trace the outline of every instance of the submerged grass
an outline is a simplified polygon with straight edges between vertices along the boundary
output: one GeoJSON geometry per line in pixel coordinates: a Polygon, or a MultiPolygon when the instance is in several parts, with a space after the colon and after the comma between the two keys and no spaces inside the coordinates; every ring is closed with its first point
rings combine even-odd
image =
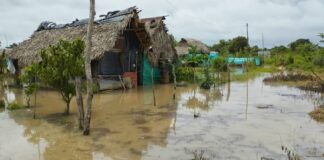
{"type": "Polygon", "coordinates": [[[312,118],[318,122],[324,122],[324,106],[321,106],[317,108],[313,111],[308,114],[312,117],[312,118]]]}
{"type": "Polygon", "coordinates": [[[323,76],[323,74],[318,75],[318,77],[306,72],[301,72],[285,73],[281,72],[281,73],[273,75],[272,77],[265,78],[264,81],[265,83],[272,84],[279,84],[297,87],[297,88],[308,91],[312,91],[322,93],[324,92],[324,82],[321,80],[323,76]]]}

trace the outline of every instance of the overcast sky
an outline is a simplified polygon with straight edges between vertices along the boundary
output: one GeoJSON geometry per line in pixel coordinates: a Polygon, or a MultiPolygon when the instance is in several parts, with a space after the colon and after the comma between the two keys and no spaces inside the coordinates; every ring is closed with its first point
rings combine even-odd
{"type": "MultiPolygon", "coordinates": [[[[300,38],[310,38],[314,43],[318,43],[319,39],[318,34],[324,31],[324,0],[96,0],[96,6],[97,16],[112,10],[120,10],[135,5],[142,10],[140,17],[148,17],[164,15],[168,15],[166,22],[171,33],[178,39],[183,38],[181,37],[198,39],[210,45],[217,42],[221,39],[229,39],[239,35],[246,36],[246,23],[249,23],[250,41],[251,45],[257,45],[262,46],[262,33],[264,34],[266,47],[271,47],[275,45],[285,45],[294,40],[300,38]]],[[[53,21],[57,23],[68,23],[77,18],[79,19],[88,17],[88,10],[89,0],[0,0],[0,40],[3,46],[16,42],[20,42],[28,38],[42,21],[46,20],[53,21]]]]}

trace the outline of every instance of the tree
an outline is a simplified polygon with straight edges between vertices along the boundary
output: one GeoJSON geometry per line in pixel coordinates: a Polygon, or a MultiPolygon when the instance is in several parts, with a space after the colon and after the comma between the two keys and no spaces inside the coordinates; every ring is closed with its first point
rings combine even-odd
{"type": "Polygon", "coordinates": [[[324,43],[324,33],[320,33],[319,35],[321,38],[320,42],[324,43]]]}
{"type": "Polygon", "coordinates": [[[91,112],[92,106],[93,90],[92,86],[93,82],[92,83],[91,64],[91,55],[92,41],[93,27],[95,12],[95,0],[90,0],[90,4],[89,21],[87,30],[86,43],[85,61],[85,68],[87,83],[87,98],[86,111],[84,119],[83,135],[89,135],[90,133],[90,128],[91,112]]]}
{"type": "Polygon", "coordinates": [[[314,53],[316,50],[316,46],[312,44],[307,44],[307,43],[305,44],[301,44],[297,46],[295,50],[298,54],[302,55],[302,56],[305,60],[305,62],[310,62],[312,61],[314,57],[314,53]]]}
{"type": "Polygon", "coordinates": [[[9,48],[13,48],[17,46],[19,46],[15,43],[10,44],[8,47],[5,48],[11,49],[9,48]]]}
{"type": "Polygon", "coordinates": [[[296,41],[292,42],[288,45],[292,51],[296,51],[297,47],[301,45],[310,44],[312,44],[309,39],[297,39],[296,41]]]}
{"type": "Polygon", "coordinates": [[[278,46],[276,46],[271,49],[271,52],[275,54],[280,53],[278,54],[283,53],[287,52],[288,48],[282,45],[278,46]]]}
{"type": "Polygon", "coordinates": [[[240,36],[239,36],[235,38],[230,41],[229,48],[228,47],[229,51],[229,52],[234,53],[241,52],[245,50],[245,49],[249,47],[248,41],[246,37],[240,36]]]}
{"type": "Polygon", "coordinates": [[[214,50],[220,52],[222,54],[226,54],[228,53],[228,49],[230,42],[225,40],[220,40],[219,43],[215,44],[211,47],[211,50],[214,50]]]}
{"type": "Polygon", "coordinates": [[[38,65],[37,70],[37,78],[43,83],[53,88],[58,90],[61,94],[63,99],[66,103],[66,110],[65,112],[68,116],[70,107],[70,102],[72,98],[76,93],[74,84],[72,80],[76,78],[75,77],[83,75],[84,73],[82,69],[84,66],[84,61],[82,56],[84,51],[84,42],[78,39],[71,42],[63,40],[60,40],[57,45],[51,46],[47,49],[43,49],[40,53],[41,54],[42,62],[38,65]]]}
{"type": "Polygon", "coordinates": [[[250,48],[250,52],[255,55],[259,54],[258,53],[258,51],[260,51],[259,47],[256,45],[250,48]]]}
{"type": "Polygon", "coordinates": [[[25,85],[24,89],[24,93],[25,93],[27,97],[26,96],[27,103],[27,107],[31,107],[30,103],[31,97],[30,97],[38,88],[39,87],[36,82],[37,72],[38,65],[36,64],[34,64],[30,66],[25,68],[24,71],[24,72],[19,78],[21,82],[25,85]]]}

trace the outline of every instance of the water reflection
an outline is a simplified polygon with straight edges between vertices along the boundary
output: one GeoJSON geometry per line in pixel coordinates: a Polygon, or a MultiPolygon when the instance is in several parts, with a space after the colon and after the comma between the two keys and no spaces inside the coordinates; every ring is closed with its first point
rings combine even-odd
{"type": "Polygon", "coordinates": [[[193,85],[181,90],[181,94],[183,99],[185,99],[184,106],[185,106],[189,109],[193,110],[194,114],[194,117],[197,118],[200,116],[200,112],[208,112],[217,102],[222,100],[222,95],[220,89],[216,88],[209,90],[202,89],[193,85]]]}
{"type": "MultiPolygon", "coordinates": [[[[156,85],[157,106],[153,107],[153,100],[151,88],[140,88],[132,90],[108,92],[95,95],[91,135],[87,137],[82,136],[78,130],[75,100],[72,100],[71,109],[72,115],[67,117],[62,115],[65,106],[59,94],[53,91],[41,91],[37,93],[36,117],[34,121],[32,110],[5,111],[0,113],[0,159],[27,160],[42,159],[46,160],[67,159],[93,160],[110,159],[189,159],[193,157],[185,151],[206,150],[216,159],[255,159],[262,156],[277,159],[285,159],[281,149],[282,144],[295,149],[297,153],[304,157],[321,155],[324,148],[324,139],[321,135],[324,131],[323,125],[311,120],[307,113],[312,110],[315,104],[324,102],[322,96],[304,92],[297,89],[280,86],[263,86],[263,76],[252,80],[243,82],[234,82],[209,90],[205,90],[192,86],[177,89],[177,101],[172,99],[173,85],[156,85]],[[228,93],[223,99],[223,91],[230,93],[230,99],[226,101],[228,93]],[[194,119],[192,113],[202,115],[199,119],[194,119]],[[264,109],[257,108],[268,104],[272,106],[264,109]],[[317,153],[310,154],[315,149],[317,153]]],[[[20,90],[14,89],[7,93],[13,93],[18,101],[22,101],[22,94],[20,90]]],[[[3,90],[1,94],[2,98],[6,97],[3,90]]]]}
{"type": "MultiPolygon", "coordinates": [[[[94,107],[92,123],[92,131],[90,137],[85,137],[81,135],[77,128],[77,124],[75,112],[75,103],[72,104],[72,116],[67,117],[62,114],[62,107],[57,107],[65,104],[60,100],[60,95],[52,91],[39,91],[38,95],[37,110],[37,115],[38,119],[32,120],[32,114],[27,110],[8,112],[9,116],[19,125],[23,126],[24,130],[23,134],[31,144],[36,146],[42,143],[45,149],[41,156],[47,160],[57,159],[58,154],[66,159],[81,159],[88,160],[97,158],[101,156],[108,157],[115,159],[140,159],[150,145],[155,145],[163,147],[167,144],[166,139],[169,129],[174,118],[176,109],[175,105],[169,103],[170,99],[166,97],[157,99],[160,107],[154,107],[150,105],[149,97],[151,92],[144,91],[149,89],[143,89],[128,91],[127,93],[119,92],[101,94],[94,96],[94,107]]],[[[158,86],[159,90],[158,95],[167,95],[170,91],[168,86],[158,86]]],[[[24,155],[29,153],[20,153],[24,155]]],[[[21,94],[17,93],[17,96],[21,94]]]]}

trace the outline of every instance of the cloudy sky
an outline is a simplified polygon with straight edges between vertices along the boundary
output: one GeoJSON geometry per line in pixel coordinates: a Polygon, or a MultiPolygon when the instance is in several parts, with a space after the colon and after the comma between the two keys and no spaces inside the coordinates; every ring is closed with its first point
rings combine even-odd
{"type": "MultiPolygon", "coordinates": [[[[261,46],[262,34],[264,34],[266,47],[271,47],[275,45],[285,45],[294,40],[300,38],[308,38],[317,44],[319,40],[318,33],[324,32],[324,0],[96,0],[96,7],[97,15],[107,13],[107,11],[123,9],[132,6],[137,6],[142,10],[141,17],[168,15],[166,22],[171,33],[178,39],[182,37],[199,39],[210,45],[217,42],[221,39],[229,39],[241,35],[246,36],[246,23],[249,23],[250,39],[251,44],[261,46]]],[[[77,18],[84,18],[88,17],[88,10],[89,0],[0,0],[0,40],[3,46],[16,42],[20,42],[28,38],[37,27],[41,21],[48,20],[58,23],[68,23],[77,18]]]]}

